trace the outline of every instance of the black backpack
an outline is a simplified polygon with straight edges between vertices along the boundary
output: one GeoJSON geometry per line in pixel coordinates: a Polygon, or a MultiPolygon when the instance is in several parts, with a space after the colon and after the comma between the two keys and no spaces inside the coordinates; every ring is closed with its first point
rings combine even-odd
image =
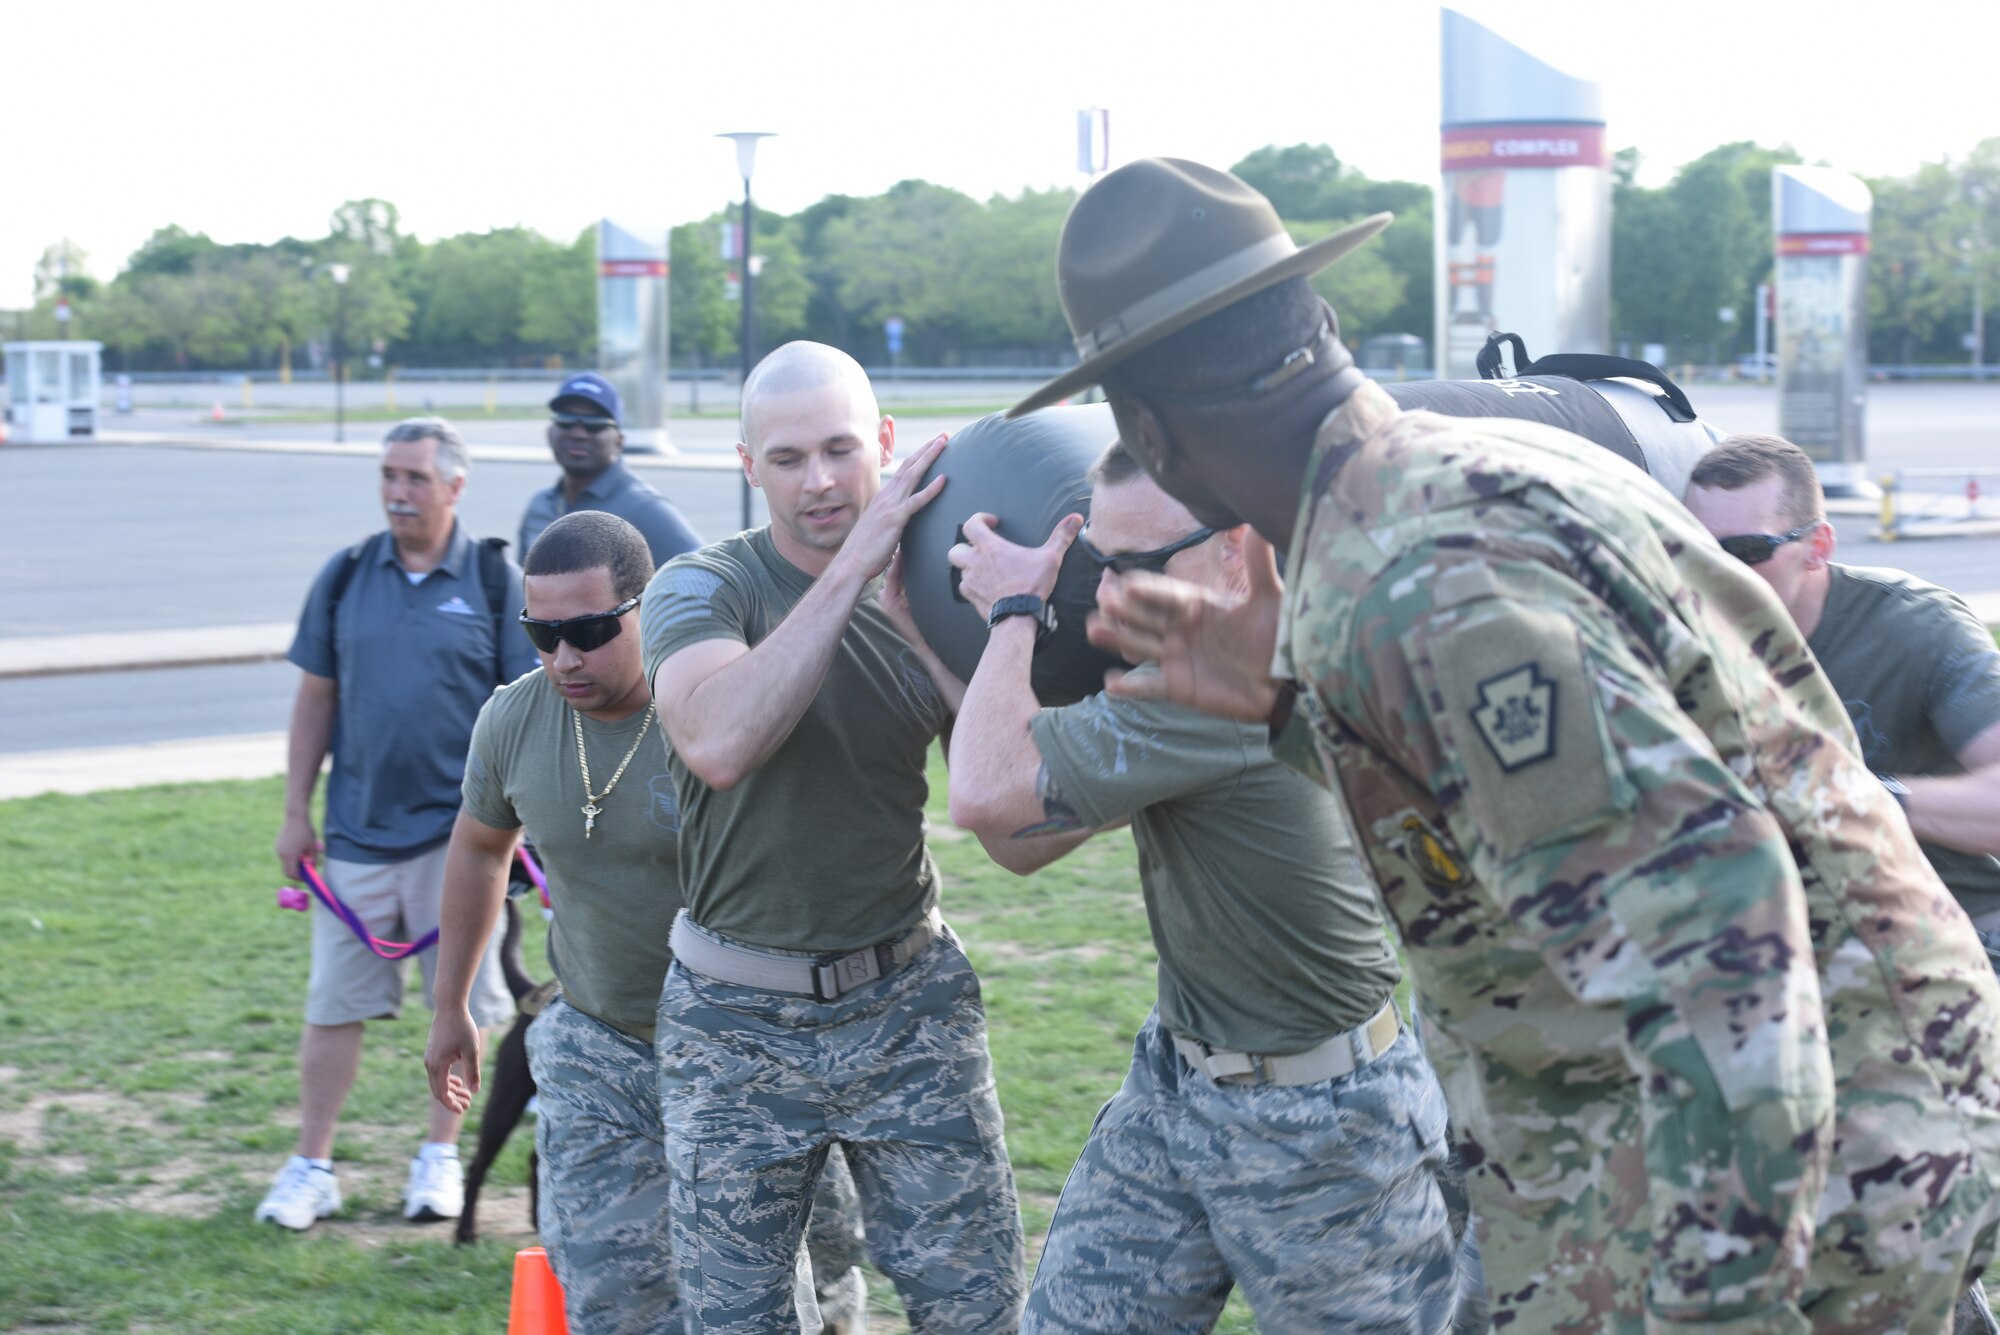
{"type": "Polygon", "coordinates": [[[1601,354],[1555,354],[1531,361],[1518,334],[1496,332],[1490,335],[1475,362],[1482,379],[1412,381],[1382,385],[1403,409],[1421,409],[1454,416],[1515,418],[1545,422],[1595,442],[1654,477],[1678,499],[1696,462],[1721,436],[1698,417],[1685,392],[1654,365],[1633,359],[1601,354]],[[1515,374],[1502,377],[1502,345],[1511,345],[1515,374]]]}

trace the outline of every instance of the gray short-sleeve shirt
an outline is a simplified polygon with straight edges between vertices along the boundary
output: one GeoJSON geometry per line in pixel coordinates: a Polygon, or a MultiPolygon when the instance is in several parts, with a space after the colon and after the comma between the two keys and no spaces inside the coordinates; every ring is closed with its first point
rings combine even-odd
{"type": "MultiPolygon", "coordinates": [[[[1831,564],[1828,599],[1808,644],[1846,708],[1870,768],[1882,775],[1913,777],[1962,774],[1957,754],[1977,736],[2000,721],[2000,655],[1988,630],[1956,594],[1896,570],[1848,566],[1831,564]]],[[[2000,910],[2000,859],[1924,843],[1921,849],[1967,913],[1978,918],[2000,910]]]]}
{"type": "Polygon", "coordinates": [[[1228,1050],[1280,1054],[1302,1051],[1373,1016],[1390,996],[1400,976],[1372,882],[1333,795],[1272,757],[1263,725],[1245,725],[1176,706],[1097,694],[1070,706],[1042,710],[1031,723],[1034,741],[1055,785],[1083,820],[1098,827],[1129,817],[1139,856],[1139,874],[1159,963],[1159,1012],[1170,1032],[1228,1050]]]}
{"type": "Polygon", "coordinates": [[[520,525],[518,551],[523,562],[534,540],[555,520],[574,511],[595,510],[613,514],[633,524],[647,540],[655,568],[683,553],[697,549],[702,542],[674,505],[621,462],[615,462],[581,491],[574,506],[566,503],[563,479],[531,496],[520,525]]]}
{"type": "Polygon", "coordinates": [[[507,610],[523,603],[520,569],[507,561],[508,606],[501,610],[501,642],[495,649],[496,619],[482,589],[477,542],[456,524],[443,561],[414,584],[396,560],[394,543],[386,532],[364,540],[336,607],[332,594],[353,549],[340,551],[324,566],[308,596],[287,658],[304,671],[336,681],[337,705],[331,742],[332,766],[326,789],[325,844],[328,857],[362,863],[384,863],[410,858],[447,840],[458,810],[465,757],[478,712],[501,678],[510,680],[538,666],[534,650],[507,610]]]}

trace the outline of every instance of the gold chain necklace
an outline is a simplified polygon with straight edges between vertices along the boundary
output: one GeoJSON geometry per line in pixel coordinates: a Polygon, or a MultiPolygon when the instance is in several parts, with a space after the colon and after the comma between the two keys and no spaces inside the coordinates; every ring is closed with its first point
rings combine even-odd
{"type": "Polygon", "coordinates": [[[588,765],[580,711],[571,709],[580,769],[587,800],[580,810],[586,819],[585,831],[587,840],[592,835],[596,818],[604,812],[596,803],[610,795],[644,740],[655,711],[655,703],[649,703],[635,740],[609,781],[602,793],[594,792],[588,765]]]}

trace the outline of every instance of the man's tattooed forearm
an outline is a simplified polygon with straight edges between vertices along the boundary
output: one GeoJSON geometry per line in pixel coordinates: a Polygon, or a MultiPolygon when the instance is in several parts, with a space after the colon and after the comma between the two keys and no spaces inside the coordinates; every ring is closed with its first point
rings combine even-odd
{"type": "Polygon", "coordinates": [[[1036,788],[1042,803],[1044,820],[1013,831],[1013,839],[1075,832],[1087,828],[1086,824],[1071,805],[1065,800],[1046,763],[1039,767],[1036,788]]]}

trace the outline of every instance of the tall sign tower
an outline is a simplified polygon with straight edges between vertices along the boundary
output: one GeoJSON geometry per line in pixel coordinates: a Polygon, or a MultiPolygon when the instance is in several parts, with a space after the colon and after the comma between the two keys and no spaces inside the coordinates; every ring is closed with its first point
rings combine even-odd
{"type": "Polygon", "coordinates": [[[669,313],[667,236],[643,236],[604,218],[598,225],[598,370],[618,389],[624,409],[623,429],[628,448],[642,451],[667,448],[668,317],[669,313]]]}
{"type": "Polygon", "coordinates": [[[1566,75],[1453,10],[1442,10],[1442,183],[1437,205],[1436,345],[1440,376],[1474,378],[1474,358],[1491,330],[1519,333],[1531,355],[1610,351],[1610,178],[1600,86],[1566,75]]]}
{"type": "Polygon", "coordinates": [[[1872,193],[1857,177],[1829,168],[1785,165],[1773,168],[1779,432],[1815,461],[1825,493],[1831,496],[1873,495],[1875,489],[1866,476],[1865,447],[1867,267],[1872,193]]]}

